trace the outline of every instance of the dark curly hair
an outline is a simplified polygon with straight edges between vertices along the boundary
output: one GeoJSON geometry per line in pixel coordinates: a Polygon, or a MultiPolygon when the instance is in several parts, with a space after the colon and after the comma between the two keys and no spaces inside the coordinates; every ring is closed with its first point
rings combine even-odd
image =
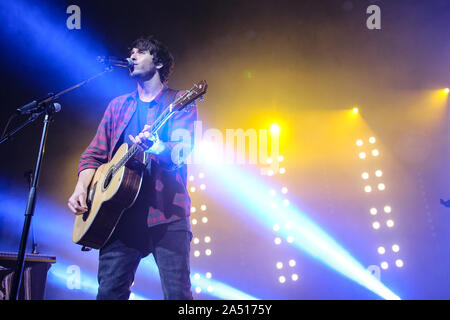
{"type": "Polygon", "coordinates": [[[152,35],[145,37],[141,37],[132,42],[131,46],[128,48],[130,52],[134,48],[141,50],[148,50],[153,57],[155,65],[156,64],[160,63],[164,66],[158,70],[161,82],[166,83],[168,80],[168,78],[172,71],[174,66],[174,59],[172,55],[164,44],[158,40],[152,35]]]}

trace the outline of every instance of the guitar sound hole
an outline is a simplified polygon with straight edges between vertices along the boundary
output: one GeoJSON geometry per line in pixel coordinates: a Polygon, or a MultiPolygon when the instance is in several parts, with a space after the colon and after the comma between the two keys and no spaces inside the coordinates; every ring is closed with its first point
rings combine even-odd
{"type": "Polygon", "coordinates": [[[113,168],[112,168],[109,170],[104,182],[103,188],[105,191],[108,187],[112,179],[113,175],[113,168]]]}

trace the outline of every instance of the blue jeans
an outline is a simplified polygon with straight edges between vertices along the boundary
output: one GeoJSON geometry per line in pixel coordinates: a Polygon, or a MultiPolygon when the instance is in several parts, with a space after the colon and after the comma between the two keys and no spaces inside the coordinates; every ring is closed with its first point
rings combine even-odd
{"type": "MultiPolygon", "coordinates": [[[[165,300],[193,300],[190,279],[190,266],[189,262],[190,252],[190,242],[192,238],[192,233],[184,227],[186,223],[183,219],[178,221],[149,228],[148,237],[150,249],[154,256],[159,272],[163,292],[165,300]]],[[[122,240],[120,236],[113,236],[104,247],[99,250],[99,262],[98,275],[99,287],[97,297],[98,300],[127,300],[131,292],[130,288],[134,280],[135,273],[140,261],[148,253],[128,244],[127,240],[122,240]]]]}

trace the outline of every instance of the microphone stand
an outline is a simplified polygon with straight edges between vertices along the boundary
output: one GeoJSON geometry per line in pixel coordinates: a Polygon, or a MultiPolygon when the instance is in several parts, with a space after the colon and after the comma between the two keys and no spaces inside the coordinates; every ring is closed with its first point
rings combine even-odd
{"type": "MultiPolygon", "coordinates": [[[[31,229],[30,227],[31,233],[31,253],[33,254],[37,254],[39,253],[37,249],[38,247],[38,243],[37,245],[35,234],[34,225],[35,224],[31,223],[31,229]]],[[[24,176],[30,188],[32,187],[33,175],[33,171],[31,170],[29,170],[24,173],[24,176]]]]}
{"type": "Polygon", "coordinates": [[[28,125],[39,117],[43,113],[45,113],[44,123],[37,160],[32,178],[25,214],[25,219],[21,238],[19,248],[14,278],[12,285],[10,294],[11,300],[19,300],[19,290],[22,280],[24,268],[25,252],[32,219],[34,212],[37,192],[37,188],[41,166],[45,148],[49,123],[53,120],[53,115],[56,110],[52,102],[63,94],[73,90],[86,84],[90,81],[102,75],[107,72],[112,70],[112,66],[107,66],[104,71],[97,74],[92,77],[58,93],[54,94],[50,94],[45,98],[31,102],[21,108],[17,109],[17,113],[27,113],[34,112],[27,121],[20,126],[3,137],[1,137],[0,144],[9,139],[20,130],[28,125]]]}

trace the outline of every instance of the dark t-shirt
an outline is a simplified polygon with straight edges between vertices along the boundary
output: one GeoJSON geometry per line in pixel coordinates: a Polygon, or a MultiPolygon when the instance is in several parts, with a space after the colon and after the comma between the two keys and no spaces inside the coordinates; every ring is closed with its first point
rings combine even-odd
{"type": "MultiPolygon", "coordinates": [[[[129,246],[138,249],[145,255],[151,252],[152,244],[152,228],[159,228],[157,227],[148,228],[147,223],[148,209],[154,199],[153,199],[155,187],[151,185],[150,177],[152,161],[149,161],[144,176],[140,192],[134,204],[129,209],[125,210],[119,222],[113,235],[113,238],[118,238],[123,242],[129,246]]],[[[156,101],[146,102],[138,99],[136,110],[124,131],[120,139],[117,144],[118,147],[125,142],[130,146],[133,144],[128,135],[136,136],[142,131],[147,122],[147,117],[148,111],[156,105],[156,101]]],[[[190,226],[189,217],[184,217],[174,222],[167,223],[167,226],[160,226],[160,228],[167,228],[168,231],[190,231],[190,226]]]]}

